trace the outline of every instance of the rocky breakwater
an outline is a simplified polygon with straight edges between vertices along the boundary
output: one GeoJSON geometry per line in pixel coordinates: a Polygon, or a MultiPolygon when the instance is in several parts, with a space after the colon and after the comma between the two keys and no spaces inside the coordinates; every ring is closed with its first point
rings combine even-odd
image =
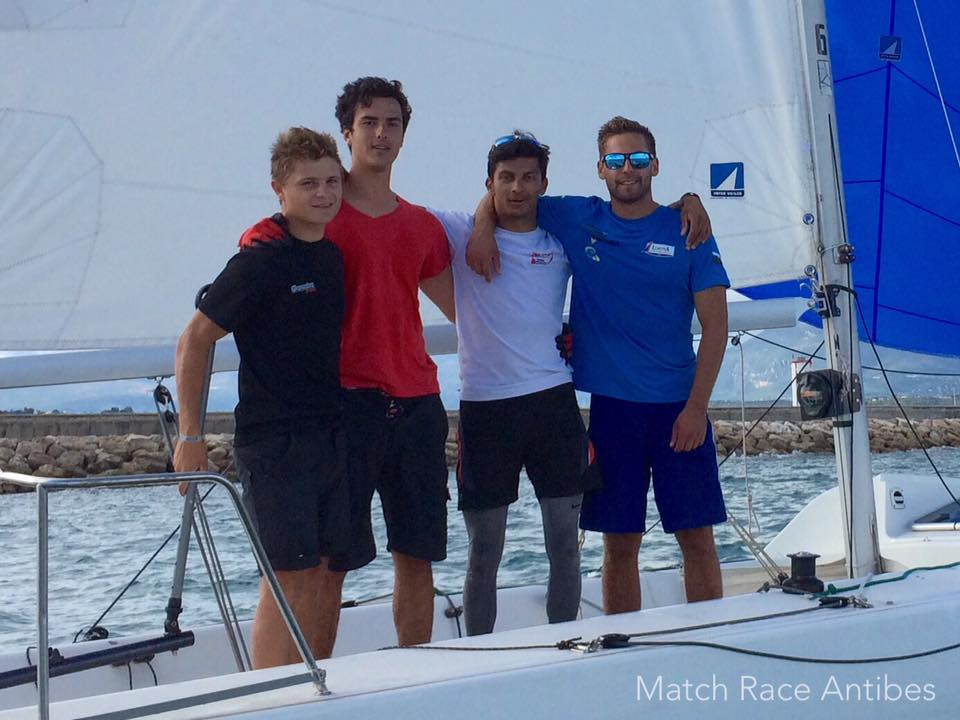
{"type": "MultiPolygon", "coordinates": [[[[25,440],[10,438],[0,438],[0,470],[29,475],[59,478],[148,474],[168,471],[168,455],[161,436],[128,434],[105,436],[50,436],[25,440]]],[[[232,434],[207,435],[208,457],[218,472],[230,477],[234,474],[232,440],[232,434]]],[[[0,493],[29,490],[9,483],[0,483],[0,493]]]]}
{"type": "MultiPolygon", "coordinates": [[[[871,419],[869,435],[871,452],[893,452],[921,448],[917,435],[925,447],[948,446],[960,447],[960,418],[938,418],[912,421],[916,436],[904,418],[871,419]]],[[[834,451],[833,435],[831,420],[798,422],[782,421],[761,421],[745,441],[747,455],[767,453],[771,454],[801,452],[825,453],[834,451]]],[[[718,454],[725,455],[738,445],[742,438],[742,426],[741,422],[717,420],[713,424],[718,454]]],[[[752,426],[748,420],[747,429],[752,426]]]]}
{"type": "MultiPolygon", "coordinates": [[[[126,434],[105,436],[51,436],[22,440],[0,437],[0,469],[23,474],[50,477],[72,477],[126,475],[163,472],[167,470],[167,454],[159,435],[126,434]]],[[[802,452],[825,453],[834,451],[831,421],[761,421],[745,441],[748,455],[802,452]]],[[[904,419],[896,418],[870,420],[870,445],[873,452],[892,452],[919,448],[920,444],[904,419]]],[[[960,446],[960,418],[937,418],[914,421],[914,428],[925,446],[960,446]]],[[[232,434],[207,435],[208,457],[219,473],[234,479],[232,434]]],[[[742,425],[739,421],[715,420],[713,426],[719,456],[725,455],[738,446],[742,436],[742,425]]],[[[456,422],[451,422],[451,433],[446,445],[446,462],[452,469],[457,463],[456,422]]],[[[18,492],[18,486],[0,483],[0,492],[18,492]]]]}

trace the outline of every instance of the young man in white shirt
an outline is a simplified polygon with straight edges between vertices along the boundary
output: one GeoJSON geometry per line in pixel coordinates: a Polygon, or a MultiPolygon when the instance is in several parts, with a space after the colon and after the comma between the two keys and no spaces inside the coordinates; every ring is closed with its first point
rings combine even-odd
{"type": "Polygon", "coordinates": [[[548,147],[529,134],[518,132],[497,139],[488,155],[487,189],[491,191],[498,218],[496,233],[501,255],[501,276],[495,284],[487,283],[468,268],[464,252],[474,220],[469,214],[437,212],[450,242],[454,274],[461,387],[458,478],[459,501],[469,536],[469,558],[464,590],[465,619],[468,636],[492,632],[496,617],[496,579],[503,549],[509,504],[517,500],[521,467],[525,467],[540,503],[550,572],[547,596],[547,615],[550,622],[575,620],[579,606],[581,583],[577,522],[580,510],[587,450],[585,432],[569,369],[556,350],[554,339],[561,329],[562,313],[571,268],[557,239],[537,226],[537,199],[547,188],[548,147]]]}

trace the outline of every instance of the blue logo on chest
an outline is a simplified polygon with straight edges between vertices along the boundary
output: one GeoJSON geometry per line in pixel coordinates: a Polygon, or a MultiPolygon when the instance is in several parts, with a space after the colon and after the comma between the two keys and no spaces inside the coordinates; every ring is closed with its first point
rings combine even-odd
{"type": "Polygon", "coordinates": [[[671,258],[675,256],[675,246],[668,244],[651,242],[647,242],[644,248],[643,252],[648,255],[658,257],[671,258]]]}

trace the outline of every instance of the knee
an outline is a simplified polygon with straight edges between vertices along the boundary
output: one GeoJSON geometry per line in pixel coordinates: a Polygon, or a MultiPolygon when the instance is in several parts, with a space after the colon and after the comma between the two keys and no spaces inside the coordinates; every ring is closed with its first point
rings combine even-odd
{"type": "Polygon", "coordinates": [[[549,559],[552,565],[554,563],[568,564],[575,563],[579,564],[580,553],[579,552],[579,541],[576,533],[566,534],[560,537],[552,537],[547,549],[549,559]]]}
{"type": "Polygon", "coordinates": [[[393,552],[394,568],[396,573],[399,578],[413,580],[428,579],[432,581],[432,561],[419,558],[399,552],[393,552]]]}
{"type": "Polygon", "coordinates": [[[710,556],[716,554],[716,549],[712,526],[677,531],[676,537],[682,551],[685,556],[710,556]]]}
{"type": "Polygon", "coordinates": [[[345,571],[330,570],[328,566],[324,565],[321,570],[321,580],[325,587],[332,590],[342,591],[346,573],[345,571]]]}
{"type": "Polygon", "coordinates": [[[502,551],[502,540],[490,534],[482,533],[474,533],[469,540],[469,554],[471,561],[478,560],[482,562],[495,557],[498,561],[502,551]]]}
{"type": "MultiPolygon", "coordinates": [[[[294,601],[305,595],[309,586],[313,584],[316,569],[307,569],[294,571],[274,571],[277,581],[283,593],[289,600],[294,601]]],[[[269,597],[272,601],[272,595],[266,578],[261,578],[260,588],[262,597],[269,597]]]]}
{"type": "Polygon", "coordinates": [[[604,563],[636,563],[643,535],[631,533],[606,533],[604,537],[604,563]]]}

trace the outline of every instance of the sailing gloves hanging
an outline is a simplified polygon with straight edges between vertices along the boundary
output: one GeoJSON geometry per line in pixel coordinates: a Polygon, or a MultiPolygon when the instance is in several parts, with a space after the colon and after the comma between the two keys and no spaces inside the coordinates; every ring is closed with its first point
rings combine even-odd
{"type": "Polygon", "coordinates": [[[560,355],[569,366],[573,353],[573,334],[570,324],[565,322],[562,325],[561,333],[555,337],[556,346],[560,355]]]}

